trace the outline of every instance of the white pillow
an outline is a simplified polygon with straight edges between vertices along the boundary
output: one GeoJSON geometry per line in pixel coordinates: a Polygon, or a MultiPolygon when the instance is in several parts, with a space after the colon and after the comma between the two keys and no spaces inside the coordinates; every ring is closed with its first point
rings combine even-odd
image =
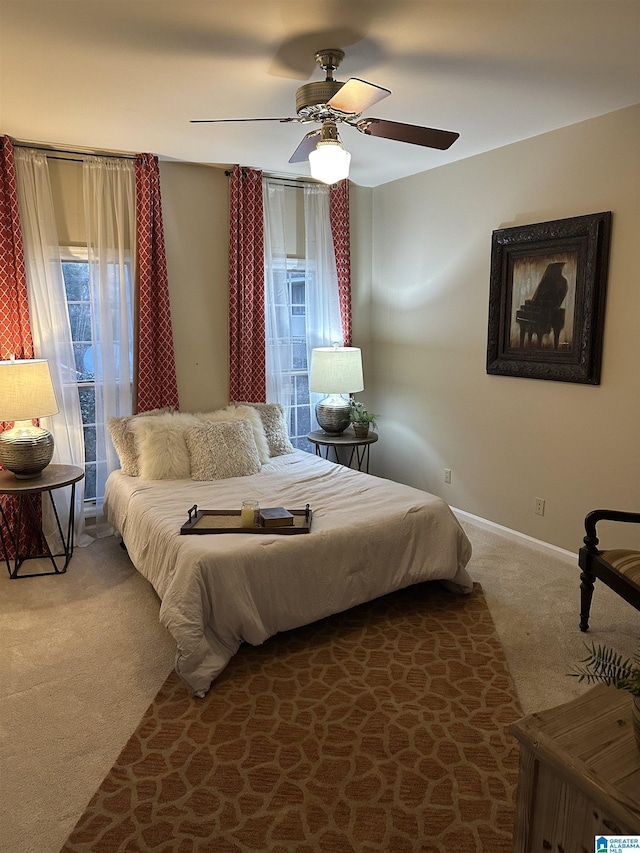
{"type": "Polygon", "coordinates": [[[135,437],[140,477],[147,479],[186,479],[191,476],[190,459],[185,439],[185,431],[198,422],[194,414],[174,412],[151,418],[136,419],[130,426],[135,437]]]}
{"type": "Polygon", "coordinates": [[[135,442],[135,436],[131,427],[136,419],[165,414],[173,410],[169,407],[152,410],[135,415],[109,418],[107,424],[109,433],[120,462],[121,471],[128,476],[139,476],[138,454],[135,442]]]}
{"type": "Polygon", "coordinates": [[[269,455],[273,457],[295,452],[294,448],[290,441],[285,416],[284,407],[279,403],[234,403],[238,407],[246,406],[255,408],[260,415],[269,448],[269,455]]]}
{"type": "Polygon", "coordinates": [[[196,417],[207,422],[231,422],[237,420],[244,420],[249,421],[253,431],[253,434],[259,457],[261,463],[269,462],[270,454],[269,446],[261,418],[259,412],[254,408],[248,405],[242,405],[236,406],[230,405],[228,407],[208,413],[198,413],[196,417]]]}
{"type": "Polygon", "coordinates": [[[246,476],[260,472],[261,465],[251,423],[245,419],[228,422],[201,422],[186,431],[185,438],[190,458],[192,480],[212,480],[246,476]]]}

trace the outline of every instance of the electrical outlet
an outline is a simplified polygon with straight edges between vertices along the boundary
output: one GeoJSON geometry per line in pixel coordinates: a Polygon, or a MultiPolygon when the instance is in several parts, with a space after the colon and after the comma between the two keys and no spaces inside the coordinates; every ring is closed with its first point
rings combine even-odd
{"type": "Polygon", "coordinates": [[[545,508],[545,500],[541,498],[535,498],[535,513],[540,516],[544,516],[545,508]]]}
{"type": "Polygon", "coordinates": [[[445,467],[444,472],[444,482],[448,484],[452,483],[451,482],[451,469],[445,467]]]}

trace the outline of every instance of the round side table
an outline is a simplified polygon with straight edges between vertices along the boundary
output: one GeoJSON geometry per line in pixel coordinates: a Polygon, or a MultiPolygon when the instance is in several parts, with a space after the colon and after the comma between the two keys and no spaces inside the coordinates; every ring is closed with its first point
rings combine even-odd
{"type": "Polygon", "coordinates": [[[352,429],[347,429],[341,434],[333,435],[320,430],[314,430],[307,434],[306,438],[315,445],[315,454],[326,459],[330,459],[331,450],[337,463],[352,467],[355,459],[357,470],[369,473],[369,447],[379,439],[377,433],[370,431],[366,438],[358,438],[352,429]],[[348,462],[344,462],[340,457],[340,451],[344,447],[344,454],[349,454],[348,462]]]}
{"type": "Polygon", "coordinates": [[[14,518],[9,518],[8,508],[0,500],[0,538],[3,554],[10,578],[31,577],[65,573],[73,552],[75,524],[75,484],[85,476],[82,468],[70,465],[49,464],[39,477],[18,480],[11,471],[0,471],[0,495],[12,496],[17,500],[14,518]],[[63,551],[54,555],[43,532],[41,499],[44,493],[48,493],[63,551]],[[53,491],[71,485],[69,516],[65,536],[53,495],[53,491]],[[19,570],[27,559],[47,558],[51,563],[54,570],[20,575],[19,570]],[[65,558],[62,567],[58,567],[57,558],[65,558]],[[37,549],[38,553],[32,553],[32,549],[37,549]]]}

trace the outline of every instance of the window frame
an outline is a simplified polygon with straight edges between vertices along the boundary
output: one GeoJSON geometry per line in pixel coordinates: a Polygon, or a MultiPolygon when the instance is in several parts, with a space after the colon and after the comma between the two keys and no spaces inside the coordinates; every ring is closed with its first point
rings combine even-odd
{"type": "MultiPolygon", "coordinates": [[[[97,459],[87,459],[87,448],[86,433],[87,429],[97,430],[95,398],[95,373],[93,380],[78,379],[76,370],[76,386],[79,398],[79,403],[82,420],[85,476],[84,517],[94,517],[99,502],[103,500],[95,494],[87,496],[86,492],[87,476],[87,470],[93,468],[94,474],[97,473],[97,459]],[[91,423],[85,422],[80,393],[82,389],[93,389],[94,394],[93,407],[94,419],[91,423]]],[[[91,304],[90,297],[86,300],[69,300],[66,291],[66,280],[64,276],[64,265],[72,263],[88,264],[88,246],[79,244],[63,245],[59,247],[60,259],[63,270],[63,279],[65,283],[65,302],[72,334],[72,345],[78,343],[73,337],[71,322],[70,306],[76,304],[87,304],[89,309],[89,322],[90,332],[92,327],[91,304]]],[[[91,341],[81,341],[93,347],[93,337],[91,333],[91,341]]],[[[94,475],[94,484],[96,480],[94,475]]]]}
{"type": "Polygon", "coordinates": [[[284,266],[280,258],[274,268],[284,271],[288,288],[290,333],[288,344],[291,349],[291,370],[287,372],[290,378],[291,395],[289,402],[289,419],[288,428],[292,444],[299,449],[309,452],[313,452],[309,443],[306,438],[307,432],[311,429],[313,421],[313,415],[308,387],[310,365],[308,355],[308,333],[306,315],[306,292],[307,280],[310,270],[310,264],[305,257],[297,255],[287,255],[284,259],[284,266]],[[305,295],[305,302],[293,301],[293,288],[294,284],[291,280],[291,276],[296,273],[302,278],[305,295]],[[301,433],[292,427],[299,423],[298,411],[305,408],[309,411],[309,429],[301,433]],[[304,345],[306,368],[295,368],[294,349],[296,342],[304,345]],[[292,326],[296,317],[304,319],[304,339],[298,335],[294,336],[292,326]],[[307,378],[306,402],[298,401],[299,379],[307,378]],[[304,310],[296,312],[295,308],[304,310]]]}

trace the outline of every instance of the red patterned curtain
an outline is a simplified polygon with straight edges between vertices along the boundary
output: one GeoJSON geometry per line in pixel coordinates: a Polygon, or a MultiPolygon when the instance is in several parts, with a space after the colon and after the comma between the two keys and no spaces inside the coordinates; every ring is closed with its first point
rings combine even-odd
{"type": "Polygon", "coordinates": [[[165,251],[158,159],[150,154],[138,154],[135,161],[136,189],[137,272],[136,305],[136,347],[134,371],[134,413],[167,406],[179,408],[165,251]]]}
{"type": "MultiPolygon", "coordinates": [[[[18,359],[34,358],[33,344],[29,319],[26,278],[15,173],[13,147],[11,140],[5,136],[2,140],[2,150],[0,160],[0,360],[7,360],[12,356],[18,359]]],[[[7,426],[0,426],[0,432],[7,426]]]]}
{"type": "Polygon", "coordinates": [[[265,300],[264,261],[264,237],[262,171],[235,166],[231,178],[230,197],[229,281],[230,390],[228,398],[232,401],[266,402],[265,300]]]}
{"type": "MultiPolygon", "coordinates": [[[[3,136],[0,154],[0,360],[8,360],[13,356],[17,359],[29,359],[34,357],[33,343],[28,310],[27,287],[15,172],[13,146],[9,137],[3,136]]],[[[10,496],[1,496],[0,500],[9,526],[14,531],[17,520],[17,500],[10,496]]],[[[13,544],[2,530],[2,542],[4,549],[0,556],[11,560],[15,555],[13,544]]],[[[0,421],[0,433],[12,427],[13,423],[0,421]]],[[[27,545],[22,529],[20,552],[24,554],[27,545]]]]}
{"type": "Polygon", "coordinates": [[[330,187],[330,212],[331,226],[336,260],[339,294],[339,299],[344,341],[344,346],[352,346],[351,280],[350,275],[350,232],[349,209],[349,181],[345,179],[330,187]]]}

